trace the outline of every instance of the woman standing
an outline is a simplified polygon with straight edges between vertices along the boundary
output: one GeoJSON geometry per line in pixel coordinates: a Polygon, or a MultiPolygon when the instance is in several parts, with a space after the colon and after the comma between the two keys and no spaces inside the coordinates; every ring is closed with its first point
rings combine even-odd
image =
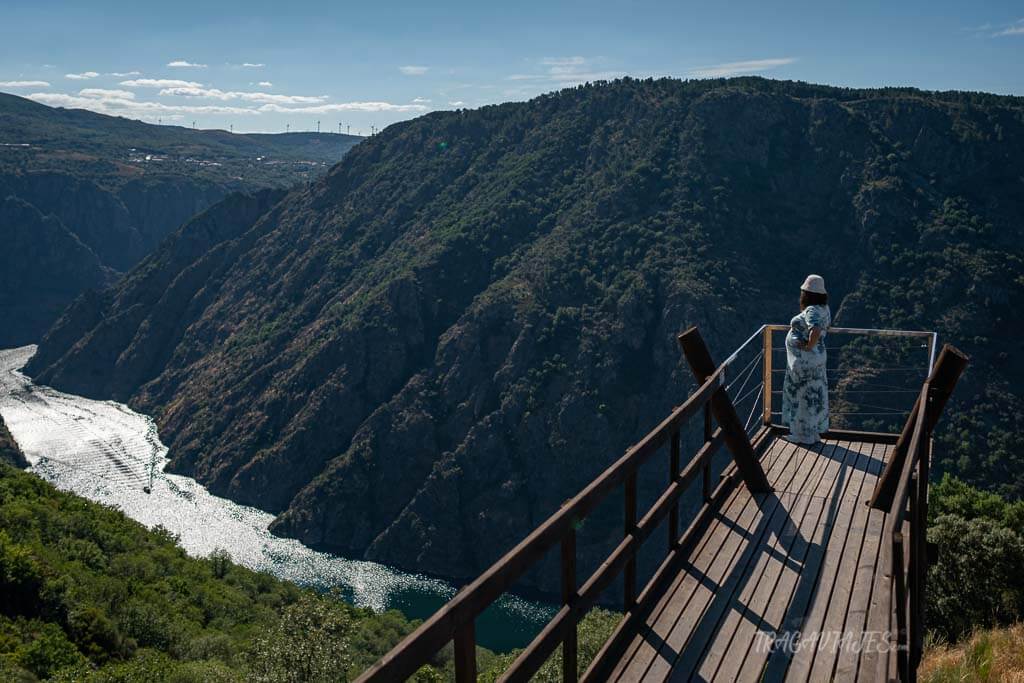
{"type": "Polygon", "coordinates": [[[812,274],[808,276],[801,287],[800,300],[801,313],[792,318],[786,340],[787,364],[784,384],[782,415],[783,421],[790,429],[790,441],[803,444],[813,444],[819,441],[821,433],[827,431],[829,426],[825,339],[831,320],[824,280],[821,276],[812,274]]]}

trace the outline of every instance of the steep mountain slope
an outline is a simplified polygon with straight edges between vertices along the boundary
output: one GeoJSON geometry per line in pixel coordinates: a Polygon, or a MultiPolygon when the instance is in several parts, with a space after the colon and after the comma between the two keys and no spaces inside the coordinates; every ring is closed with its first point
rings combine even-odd
{"type": "Polygon", "coordinates": [[[75,296],[86,289],[102,287],[114,280],[114,273],[103,266],[100,258],[56,217],[43,215],[34,206],[14,197],[0,200],[0,242],[5,246],[0,255],[0,306],[6,326],[12,323],[45,330],[75,296]]]}
{"type": "MultiPolygon", "coordinates": [[[[121,272],[128,270],[187,219],[225,197],[230,192],[272,186],[289,186],[319,175],[360,139],[354,136],[297,133],[288,135],[232,135],[223,131],[196,131],[174,126],[160,126],[78,110],[55,109],[0,92],[0,201],[13,196],[63,225],[61,229],[87,248],[88,253],[61,248],[51,239],[32,240],[36,224],[31,212],[5,213],[0,222],[0,235],[7,241],[19,234],[22,251],[6,257],[21,260],[19,273],[31,268],[34,258],[58,262],[73,273],[96,268],[121,272]]],[[[85,288],[102,282],[94,277],[90,283],[49,270],[27,280],[46,279],[43,285],[34,285],[22,278],[17,288],[0,291],[0,315],[6,322],[0,329],[0,346],[5,347],[37,341],[64,307],[85,288]]]]}
{"type": "MultiPolygon", "coordinates": [[[[155,415],[177,471],[191,474],[220,494],[279,513],[275,530],[313,545],[460,579],[477,573],[557,507],[685,396],[691,384],[674,345],[675,332],[697,323],[717,355],[727,351],[763,322],[789,320],[799,284],[808,271],[827,274],[838,324],[933,328],[974,355],[974,365],[954,400],[962,419],[947,430],[939,467],[1020,496],[1024,483],[1012,470],[1021,450],[1021,341],[1002,332],[1021,328],[1024,104],[1017,98],[897,90],[859,91],[753,79],[725,81],[624,81],[580,87],[521,103],[427,116],[391,127],[352,152],[322,180],[294,191],[257,219],[248,210],[231,230],[210,237],[206,256],[146,260],[117,288],[74,305],[44,339],[28,370],[37,380],[89,395],[115,397],[155,415]],[[152,280],[167,285],[154,315],[152,280]]],[[[585,565],[609,539],[588,537],[580,546],[585,565]]],[[[187,225],[164,248],[193,239],[187,225]]],[[[555,572],[529,581],[549,589],[555,572]]]]}

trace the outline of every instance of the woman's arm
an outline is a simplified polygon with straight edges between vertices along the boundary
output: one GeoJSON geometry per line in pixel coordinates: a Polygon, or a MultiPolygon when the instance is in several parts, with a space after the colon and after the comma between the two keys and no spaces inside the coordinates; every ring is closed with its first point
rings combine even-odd
{"type": "Polygon", "coordinates": [[[807,342],[804,346],[805,351],[814,349],[820,338],[822,330],[819,326],[813,326],[810,331],[807,342]]]}

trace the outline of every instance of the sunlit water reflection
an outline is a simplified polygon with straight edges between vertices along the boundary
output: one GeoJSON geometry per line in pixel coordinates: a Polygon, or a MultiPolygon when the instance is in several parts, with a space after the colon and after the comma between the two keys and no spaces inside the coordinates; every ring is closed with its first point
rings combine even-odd
{"type": "MultiPolygon", "coordinates": [[[[373,562],[351,560],[313,550],[296,540],[277,538],[267,531],[273,515],[213,495],[191,478],[163,472],[168,456],[151,419],[113,401],[96,401],[36,385],[20,371],[35,351],[34,345],[0,351],[0,414],[32,466],[30,470],[60,488],[119,509],[150,528],[160,525],[177,535],[187,553],[203,558],[216,548],[227,549],[236,563],[300,584],[339,589],[350,603],[380,611],[395,608],[412,618],[425,618],[454,594],[452,586],[437,579],[401,572],[373,562]],[[152,471],[152,493],[143,491],[150,484],[152,471]]],[[[553,613],[552,607],[508,595],[478,619],[477,636],[481,645],[501,651],[524,645],[553,613]]]]}

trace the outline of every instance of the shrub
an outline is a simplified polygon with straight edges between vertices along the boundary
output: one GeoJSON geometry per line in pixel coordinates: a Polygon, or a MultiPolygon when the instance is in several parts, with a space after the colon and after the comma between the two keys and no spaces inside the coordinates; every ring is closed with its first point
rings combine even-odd
{"type": "Polygon", "coordinates": [[[226,549],[217,547],[213,550],[208,557],[214,576],[219,579],[224,578],[231,566],[232,562],[232,558],[230,554],[226,549]]]}
{"type": "Polygon", "coordinates": [[[38,565],[29,548],[12,542],[6,531],[0,529],[0,597],[0,612],[10,615],[22,614],[33,615],[38,608],[39,594],[42,583],[41,573],[38,565]]]}
{"type": "Polygon", "coordinates": [[[940,636],[949,640],[956,640],[968,634],[976,628],[1013,623],[1024,616],[1024,574],[1020,571],[1024,564],[1024,539],[1017,533],[989,519],[983,518],[968,520],[956,515],[942,515],[928,531],[929,540],[939,545],[939,560],[928,572],[926,623],[940,636]]]}
{"type": "Polygon", "coordinates": [[[41,678],[48,678],[61,669],[84,664],[86,659],[67,638],[63,631],[53,623],[45,623],[28,643],[18,650],[16,654],[16,659],[19,665],[41,678]]]}
{"type": "Polygon", "coordinates": [[[256,639],[249,661],[250,680],[260,683],[285,683],[297,682],[319,683],[339,680],[339,672],[347,671],[351,664],[349,637],[352,627],[351,619],[343,605],[305,595],[298,602],[285,608],[278,622],[256,639]]]}

